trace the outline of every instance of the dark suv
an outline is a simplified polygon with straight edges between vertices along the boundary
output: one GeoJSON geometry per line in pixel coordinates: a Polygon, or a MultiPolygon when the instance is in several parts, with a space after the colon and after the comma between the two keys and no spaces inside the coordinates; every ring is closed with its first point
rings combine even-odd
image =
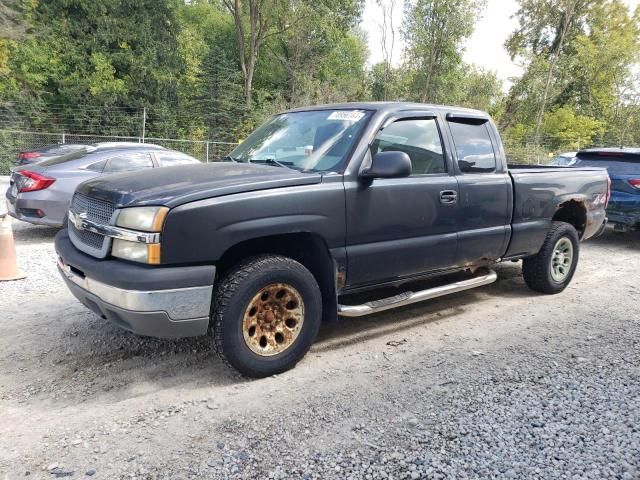
{"type": "Polygon", "coordinates": [[[574,166],[581,167],[599,167],[607,169],[611,182],[611,197],[607,209],[608,220],[617,231],[625,231],[640,228],[640,148],[595,148],[580,151],[577,155],[577,160],[574,166]]]}

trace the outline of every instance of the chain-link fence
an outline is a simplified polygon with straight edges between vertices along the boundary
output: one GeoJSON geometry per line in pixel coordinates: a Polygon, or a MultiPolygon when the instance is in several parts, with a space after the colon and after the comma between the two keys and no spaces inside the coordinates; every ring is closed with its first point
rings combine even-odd
{"type": "MultiPolygon", "coordinates": [[[[16,165],[18,153],[46,146],[60,144],[89,144],[101,142],[143,142],[141,137],[125,136],[114,136],[79,134],[47,133],[16,130],[0,130],[0,175],[7,175],[12,167],[16,165]]],[[[512,138],[503,135],[503,141],[507,158],[509,163],[526,164],[546,164],[555,156],[561,153],[577,150],[581,147],[592,146],[607,146],[605,141],[593,141],[588,145],[582,145],[581,141],[569,142],[563,142],[564,147],[560,146],[558,140],[550,137],[542,137],[537,140],[530,138],[512,138]]],[[[186,153],[204,162],[213,162],[228,154],[238,144],[225,142],[159,138],[145,138],[144,142],[157,144],[168,148],[186,153]]]]}
{"type": "MultiPolygon", "coordinates": [[[[130,142],[143,143],[143,138],[137,137],[93,135],[81,134],[65,134],[23,131],[19,130],[0,130],[0,175],[8,175],[12,167],[16,166],[19,153],[57,144],[91,144],[101,142],[130,142]]],[[[237,144],[224,142],[158,138],[145,138],[144,143],[152,143],[186,153],[204,162],[213,162],[230,153],[237,144]]]]}

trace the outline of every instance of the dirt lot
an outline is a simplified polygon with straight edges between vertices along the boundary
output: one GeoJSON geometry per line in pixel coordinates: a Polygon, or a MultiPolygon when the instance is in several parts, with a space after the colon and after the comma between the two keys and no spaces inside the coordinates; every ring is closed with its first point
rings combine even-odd
{"type": "Polygon", "coordinates": [[[31,478],[310,478],[614,478],[626,480],[640,479],[640,234],[609,234],[583,245],[578,272],[571,286],[561,295],[546,297],[527,290],[520,275],[520,264],[499,265],[499,282],[490,286],[376,316],[325,326],[310,354],[292,372],[259,381],[246,381],[227,369],[210,353],[207,338],[165,341],[137,337],[103,322],[75,301],[56,274],[52,239],[56,230],[14,223],[20,263],[28,275],[26,280],[0,285],[0,479],[31,478]]]}

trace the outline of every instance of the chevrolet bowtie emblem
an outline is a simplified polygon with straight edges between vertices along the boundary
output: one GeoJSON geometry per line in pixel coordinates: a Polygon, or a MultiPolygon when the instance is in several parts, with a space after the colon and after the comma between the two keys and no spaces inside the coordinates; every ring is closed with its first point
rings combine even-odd
{"type": "Polygon", "coordinates": [[[77,214],[72,213],[74,212],[69,211],[69,219],[72,224],[79,230],[83,230],[84,228],[83,223],[87,218],[87,214],[88,213],[84,212],[77,214]]]}

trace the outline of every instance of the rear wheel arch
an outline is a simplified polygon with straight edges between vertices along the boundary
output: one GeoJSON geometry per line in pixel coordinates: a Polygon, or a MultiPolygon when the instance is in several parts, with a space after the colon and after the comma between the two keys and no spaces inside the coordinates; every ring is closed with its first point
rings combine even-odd
{"type": "Polygon", "coordinates": [[[566,222],[554,221],[546,235],[545,240],[539,252],[535,255],[524,259],[522,271],[525,282],[532,290],[547,294],[554,294],[559,293],[565,289],[571,281],[575,272],[579,258],[579,240],[578,233],[572,225],[566,222]],[[557,267],[562,267],[560,271],[554,271],[557,267]]]}
{"type": "Polygon", "coordinates": [[[259,237],[243,241],[227,249],[216,264],[217,268],[217,275],[221,278],[231,269],[249,257],[260,255],[278,255],[290,258],[300,263],[308,269],[315,278],[321,290],[323,311],[323,321],[337,321],[336,267],[336,263],[322,235],[310,232],[299,232],[259,237]]]}
{"type": "Polygon", "coordinates": [[[576,230],[580,238],[583,237],[587,222],[587,210],[584,201],[572,199],[561,203],[552,218],[552,221],[557,222],[563,222],[572,225],[576,230]]]}

